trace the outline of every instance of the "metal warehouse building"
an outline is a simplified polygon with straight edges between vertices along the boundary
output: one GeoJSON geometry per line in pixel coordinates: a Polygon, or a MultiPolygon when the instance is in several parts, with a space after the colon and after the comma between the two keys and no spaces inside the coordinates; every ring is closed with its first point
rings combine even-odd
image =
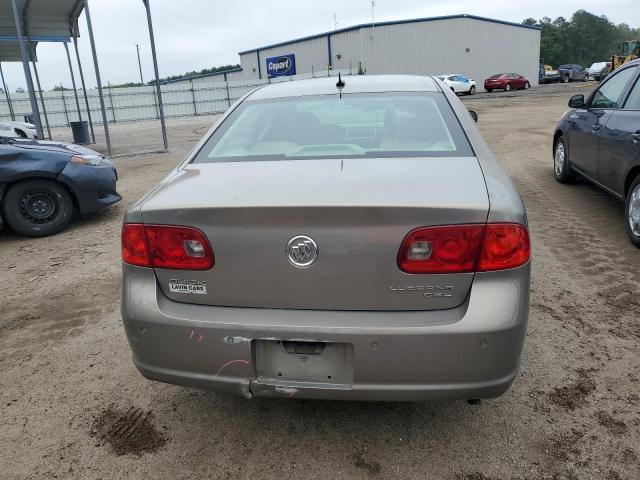
{"type": "Polygon", "coordinates": [[[370,74],[434,74],[461,73],[475,79],[479,84],[492,74],[504,72],[517,72],[527,77],[532,84],[537,83],[540,48],[540,28],[470,15],[448,16],[363,24],[240,52],[240,60],[243,79],[264,79],[279,76],[306,75],[328,69],[344,71],[363,72],[370,74]]]}

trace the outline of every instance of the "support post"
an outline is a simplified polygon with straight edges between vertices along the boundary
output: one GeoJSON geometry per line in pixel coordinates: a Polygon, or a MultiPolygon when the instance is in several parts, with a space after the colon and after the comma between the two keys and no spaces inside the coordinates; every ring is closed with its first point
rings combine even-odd
{"type": "Polygon", "coordinates": [[[73,70],[67,42],[64,42],[64,45],[68,62],[69,69],[71,78],[74,95],[77,111],[78,117],[78,121],[82,121],[81,111],[77,91],[74,74],[73,70]]]}
{"type": "Polygon", "coordinates": [[[139,44],[136,43],[135,45],[137,50],[137,56],[139,68],[140,80],[140,82],[143,86],[144,84],[141,64],[140,53],[140,49],[139,44]]]}
{"type": "Polygon", "coordinates": [[[35,58],[36,56],[35,47],[31,40],[29,16],[29,8],[30,0],[28,0],[24,9],[24,16],[23,20],[26,28],[26,35],[31,56],[31,61],[36,80],[36,85],[37,85],[43,113],[47,130],[49,140],[52,139],[51,131],[44,97],[40,82],[35,58]]]}
{"type": "Polygon", "coordinates": [[[154,102],[154,106],[156,111],[156,119],[160,119],[160,117],[158,105],[157,90],[156,92],[155,87],[151,87],[153,88],[152,93],[154,102]]]}
{"type": "Polygon", "coordinates": [[[11,101],[11,100],[7,85],[6,85],[3,72],[2,70],[1,61],[0,63],[0,78],[2,81],[3,88],[5,95],[10,114],[11,120],[15,122],[15,115],[11,101]]]}
{"type": "Polygon", "coordinates": [[[84,0],[86,18],[94,65],[94,67],[101,108],[101,112],[108,155],[112,156],[111,144],[104,100],[97,56],[89,7],[89,0],[84,0]]]}
{"type": "Polygon", "coordinates": [[[52,138],[50,126],[48,119],[45,102],[44,98],[39,79],[39,76],[35,60],[34,60],[32,56],[32,63],[33,69],[35,74],[36,82],[38,89],[44,117],[49,140],[53,139],[52,138]]]}
{"type": "Polygon", "coordinates": [[[149,0],[142,0],[146,10],[152,56],[154,68],[155,80],[155,85],[157,93],[158,104],[158,108],[161,125],[163,139],[164,149],[168,151],[168,143],[162,98],[161,87],[159,81],[159,77],[157,59],[155,43],[149,0]]]}
{"type": "Polygon", "coordinates": [[[228,106],[230,109],[231,105],[231,99],[229,85],[227,75],[228,74],[224,73],[224,79],[226,88],[227,100],[228,106]]]}
{"type": "Polygon", "coordinates": [[[117,123],[116,118],[115,112],[115,108],[113,102],[112,92],[111,87],[109,82],[107,87],[110,101],[110,103],[112,112],[113,122],[115,124],[117,123]]]}
{"type": "MultiPolygon", "coordinates": [[[[63,104],[64,112],[66,120],[68,126],[70,126],[70,124],[68,112],[66,104],[65,94],[63,88],[61,91],[61,99],[63,104]]],[[[62,85],[61,83],[61,87],[64,88],[62,85]]]]}
{"type": "Polygon", "coordinates": [[[193,81],[194,80],[190,79],[190,87],[192,99],[193,106],[194,112],[194,116],[198,116],[197,106],[196,101],[194,88],[193,81]]]}
{"type": "Polygon", "coordinates": [[[22,63],[29,94],[30,102],[39,139],[44,137],[40,120],[40,116],[33,83],[29,66],[28,53],[24,42],[21,24],[21,20],[18,11],[16,0],[11,0],[12,9],[15,23],[17,37],[20,49],[22,63]]]}
{"type": "Polygon", "coordinates": [[[91,115],[90,104],[89,106],[88,96],[81,64],[77,42],[77,37],[73,37],[75,53],[79,71],[85,102],[88,120],[93,143],[96,143],[94,130],[91,115]]]}

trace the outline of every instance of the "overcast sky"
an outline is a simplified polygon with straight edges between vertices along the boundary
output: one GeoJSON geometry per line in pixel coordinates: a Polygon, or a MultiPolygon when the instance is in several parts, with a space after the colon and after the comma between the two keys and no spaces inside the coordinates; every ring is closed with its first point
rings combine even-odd
{"type": "MultiPolygon", "coordinates": [[[[226,0],[150,0],[151,4],[159,63],[160,77],[219,65],[239,63],[238,51],[334,29],[334,13],[340,28],[371,21],[371,0],[323,0],[319,1],[297,0],[226,0]]],[[[640,0],[494,0],[486,3],[472,0],[376,0],[375,15],[376,21],[403,19],[464,13],[517,22],[529,17],[570,17],[574,11],[581,8],[598,15],[605,15],[615,23],[626,23],[633,27],[640,27],[640,0]]],[[[135,81],[139,78],[135,44],[140,43],[144,80],[148,82],[153,73],[144,6],[141,0],[91,0],[91,11],[103,84],[135,81]]],[[[38,47],[38,67],[43,89],[49,89],[58,84],[71,86],[63,45],[41,43],[38,47]]],[[[80,18],[81,32],[81,56],[89,87],[95,84],[84,15],[80,18]]],[[[21,63],[2,64],[10,91],[25,84],[21,63]]]]}

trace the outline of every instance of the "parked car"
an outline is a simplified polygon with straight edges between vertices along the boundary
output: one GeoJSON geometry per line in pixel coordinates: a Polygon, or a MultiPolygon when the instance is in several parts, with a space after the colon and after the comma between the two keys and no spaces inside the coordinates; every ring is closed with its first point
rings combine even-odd
{"type": "Polygon", "coordinates": [[[539,83],[542,84],[558,83],[560,81],[560,77],[556,69],[551,71],[545,72],[545,73],[544,77],[539,78],[539,83]]]}
{"type": "Polygon", "coordinates": [[[0,137],[26,138],[37,139],[38,137],[37,133],[36,126],[30,123],[13,121],[2,121],[0,124],[0,137]]]}
{"type": "Polygon", "coordinates": [[[585,99],[584,95],[574,95],[569,102],[571,109],[562,116],[556,128],[553,144],[555,177],[559,182],[566,183],[572,181],[577,173],[626,203],[626,229],[631,242],[640,248],[640,59],[625,65],[607,77],[604,82],[585,99]]]}
{"type": "Polygon", "coordinates": [[[530,83],[525,77],[516,73],[503,73],[494,75],[485,80],[484,85],[484,89],[489,92],[496,90],[500,90],[509,91],[513,89],[526,89],[530,88],[530,83]]]}
{"type": "Polygon", "coordinates": [[[454,93],[462,93],[470,95],[474,95],[476,92],[476,84],[475,80],[469,78],[461,74],[450,74],[438,76],[439,79],[454,91],[454,93]]]}
{"type": "Polygon", "coordinates": [[[586,69],[580,65],[574,64],[568,64],[564,65],[560,65],[558,68],[558,73],[562,82],[567,83],[571,81],[586,81],[588,73],[586,69]]]}
{"type": "Polygon", "coordinates": [[[557,70],[554,70],[550,65],[546,65],[540,64],[539,69],[539,76],[538,83],[541,84],[555,83],[559,80],[559,76],[557,70]]]}
{"type": "Polygon", "coordinates": [[[231,391],[249,398],[253,396],[365,400],[476,399],[501,395],[516,377],[526,329],[529,296],[530,250],[524,205],[513,184],[485,143],[468,110],[445,84],[433,77],[380,76],[302,80],[273,84],[254,90],[223,116],[217,125],[169,176],[125,213],[122,234],[123,282],[122,317],[137,369],[149,379],[189,386],[231,391]]]}
{"type": "Polygon", "coordinates": [[[16,232],[24,235],[36,237],[49,235],[59,232],[68,224],[75,208],[81,215],[94,212],[119,201],[121,197],[116,190],[117,173],[112,163],[93,150],[77,145],[59,142],[28,140],[18,140],[7,137],[0,137],[0,229],[5,223],[16,232]]]}
{"type": "Polygon", "coordinates": [[[587,70],[587,76],[588,80],[600,81],[606,77],[609,71],[612,62],[596,62],[591,65],[587,70]]]}

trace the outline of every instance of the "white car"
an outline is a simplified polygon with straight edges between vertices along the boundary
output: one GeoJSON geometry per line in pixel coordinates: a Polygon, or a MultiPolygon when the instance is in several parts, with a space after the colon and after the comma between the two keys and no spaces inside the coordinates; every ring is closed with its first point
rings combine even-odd
{"type": "Polygon", "coordinates": [[[611,62],[596,62],[591,65],[587,70],[589,80],[594,80],[599,81],[603,79],[607,76],[611,62]]]}
{"type": "Polygon", "coordinates": [[[0,137],[25,138],[31,138],[36,139],[38,138],[36,126],[30,123],[21,122],[13,121],[4,121],[0,123],[0,137]]]}
{"type": "Polygon", "coordinates": [[[438,78],[444,82],[448,86],[449,86],[454,93],[462,93],[470,95],[474,95],[476,92],[476,84],[475,80],[469,78],[461,74],[449,74],[437,76],[438,78]]]}

